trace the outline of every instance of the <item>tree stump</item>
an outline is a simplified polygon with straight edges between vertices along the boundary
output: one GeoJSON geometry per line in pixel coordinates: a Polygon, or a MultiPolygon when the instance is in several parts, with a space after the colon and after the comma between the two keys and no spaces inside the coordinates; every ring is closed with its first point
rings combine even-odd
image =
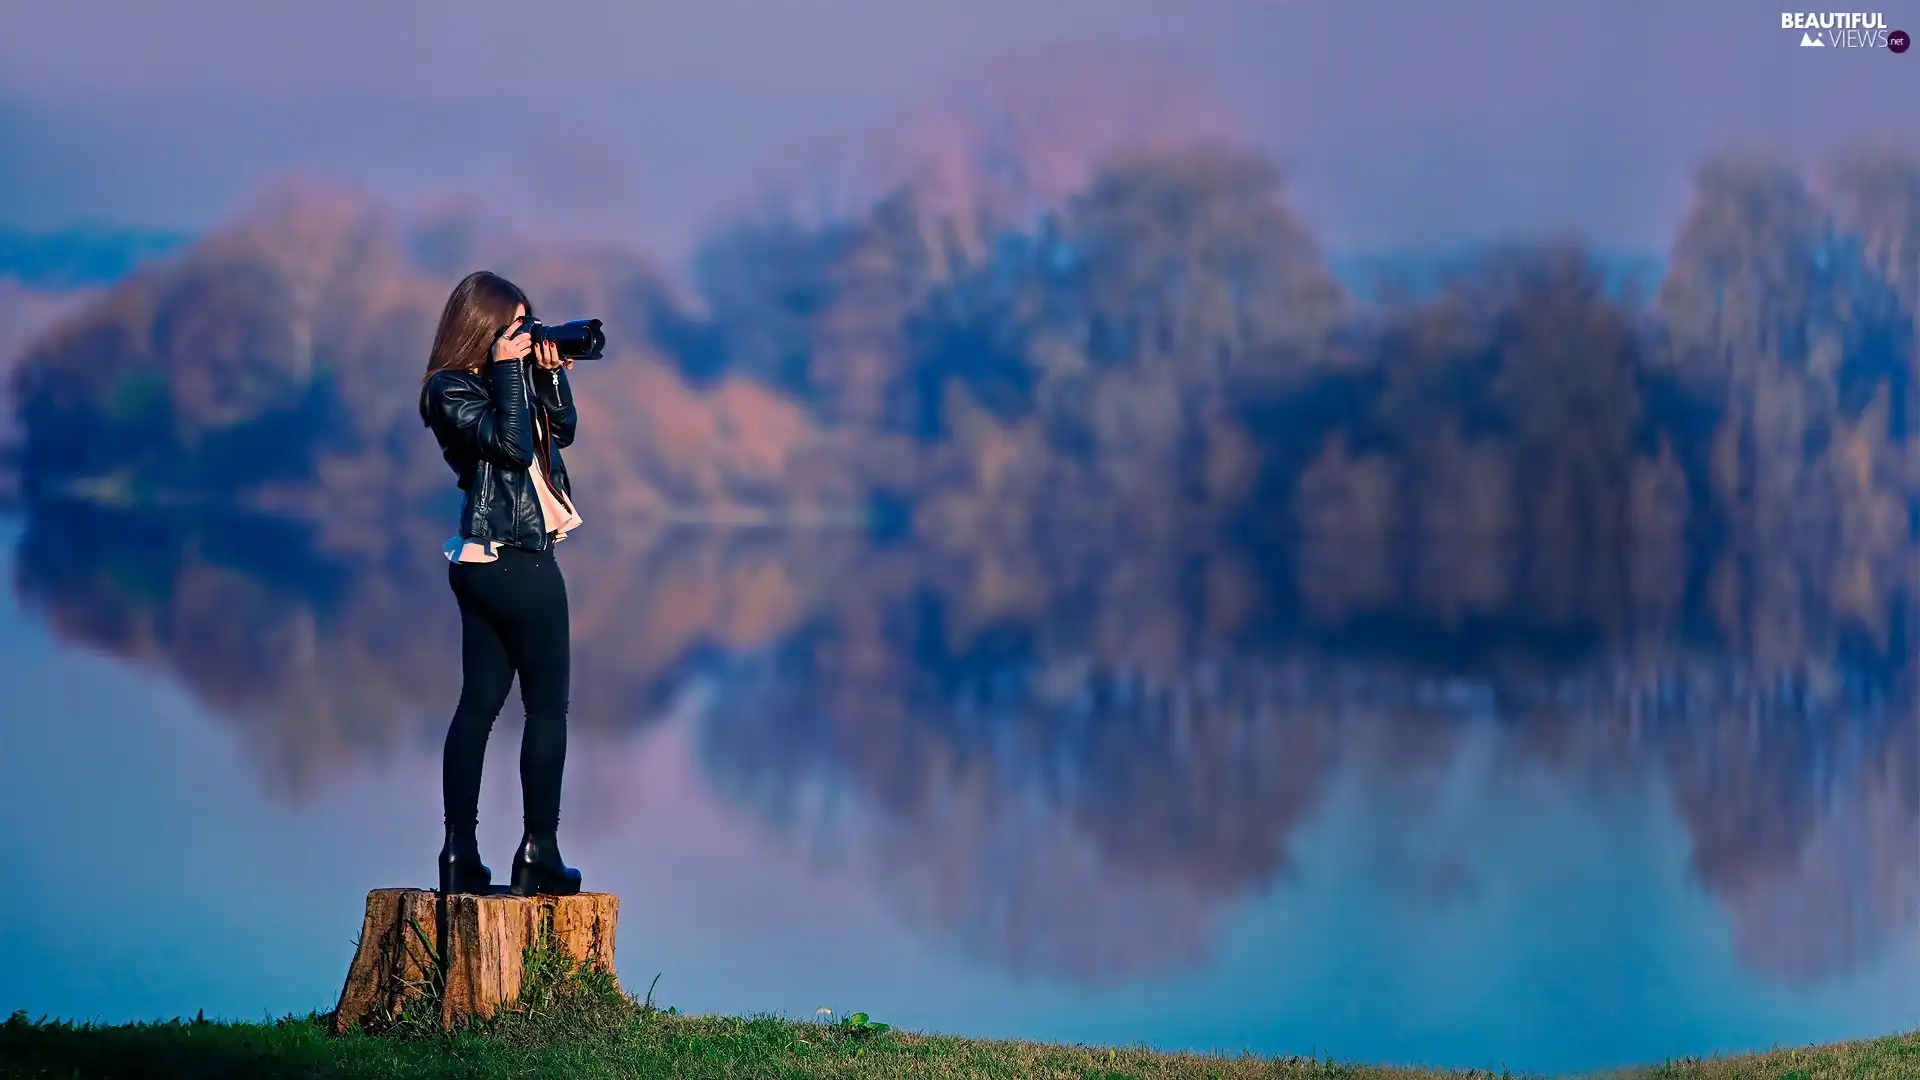
{"type": "Polygon", "coordinates": [[[530,949],[545,942],[578,964],[613,975],[618,899],[608,892],[522,898],[506,894],[457,894],[444,899],[431,890],[389,888],[369,891],[360,941],[333,1018],[333,1032],[391,1024],[405,1012],[436,1014],[440,1027],[449,1029],[471,1018],[490,1018],[520,998],[524,961],[530,949]]]}

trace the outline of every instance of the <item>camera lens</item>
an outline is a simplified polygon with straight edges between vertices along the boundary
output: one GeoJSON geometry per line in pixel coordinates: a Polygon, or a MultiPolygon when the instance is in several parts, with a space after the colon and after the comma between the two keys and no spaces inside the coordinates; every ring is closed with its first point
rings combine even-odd
{"type": "Polygon", "coordinates": [[[546,339],[554,342],[561,356],[570,359],[599,359],[603,354],[606,342],[601,321],[596,319],[574,321],[543,329],[546,339]]]}

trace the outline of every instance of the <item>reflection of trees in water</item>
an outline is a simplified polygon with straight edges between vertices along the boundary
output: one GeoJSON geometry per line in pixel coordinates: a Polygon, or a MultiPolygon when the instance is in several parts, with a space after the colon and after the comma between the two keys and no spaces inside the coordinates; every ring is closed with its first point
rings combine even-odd
{"type": "Polygon", "coordinates": [[[1134,671],[1096,671],[1085,663],[1053,664],[1024,641],[986,638],[970,656],[943,655],[907,604],[899,620],[868,608],[838,611],[733,679],[706,732],[705,756],[716,783],[752,804],[779,830],[815,830],[814,841],[842,844],[914,918],[1016,967],[1058,970],[1089,979],[1121,975],[1142,964],[1183,963],[1201,958],[1213,913],[1285,868],[1287,835],[1311,805],[1332,757],[1327,725],[1312,717],[1262,724],[1254,696],[1228,678],[1170,692],[1134,671]]]}
{"type": "MultiPolygon", "coordinates": [[[[390,519],[383,532],[329,536],[293,522],[205,511],[129,512],[71,502],[35,503],[14,561],[15,593],[65,641],[157,668],[177,679],[219,719],[236,726],[273,787],[297,795],[361,765],[386,760],[408,743],[437,741],[459,691],[459,629],[442,556],[445,521],[415,517],[390,519]]],[[[620,732],[646,721],[666,684],[708,648],[747,649],[778,639],[797,616],[800,570],[792,552],[741,534],[720,545],[676,544],[613,529],[569,540],[561,555],[569,576],[575,647],[571,713],[576,732],[620,732]]],[[[515,696],[502,716],[518,715],[515,696]]]]}
{"type": "MultiPolygon", "coordinates": [[[[1906,601],[1891,601],[1880,648],[1862,632],[1793,662],[1757,666],[1722,642],[1599,643],[1574,653],[1454,647],[1451,659],[1355,653],[1329,626],[1299,626],[1278,645],[1196,644],[1165,671],[1103,654],[1097,616],[986,625],[961,647],[948,640],[938,604],[914,593],[870,607],[841,606],[782,647],[740,665],[703,731],[704,758],[717,784],[779,831],[857,866],[916,923],[1009,965],[1094,980],[1197,964],[1221,911],[1287,874],[1287,848],[1341,762],[1372,761],[1411,821],[1428,812],[1465,733],[1490,723],[1508,752],[1552,766],[1570,782],[1618,786],[1664,776],[1692,841],[1697,879],[1730,910],[1739,951],[1751,964],[1797,980],[1839,975],[1861,964],[1920,918],[1920,732],[1906,601]]],[[[1445,900],[1466,884],[1442,875],[1394,884],[1445,900]]],[[[1471,851],[1440,857],[1442,867],[1469,863],[1471,851]]]]}
{"type": "MultiPolygon", "coordinates": [[[[1473,723],[1490,722],[1517,752],[1583,784],[1665,775],[1693,840],[1695,873],[1730,909],[1743,956],[1788,976],[1846,971],[1912,922],[1920,899],[1920,761],[1912,603],[1901,593],[1868,610],[1803,585],[1764,602],[1727,605],[1714,580],[1778,578],[1785,570],[1708,564],[1687,576],[1699,585],[1622,608],[1616,597],[1531,610],[1522,591],[1488,617],[1464,620],[1420,573],[1390,573],[1393,589],[1353,578],[1314,579],[1309,561],[1256,562],[1225,550],[1185,554],[1059,549],[960,553],[870,546],[857,537],[753,532],[659,534],[610,526],[567,542],[576,631],[574,711],[583,746],[644,724],[687,666],[721,657],[727,690],[705,724],[703,748],[712,780],[777,831],[843,851],[916,922],[1015,965],[1098,979],[1198,962],[1221,911],[1288,873],[1288,847],[1342,761],[1373,761],[1409,814],[1419,815],[1473,723]]],[[[400,520],[387,535],[327,537],[252,517],[122,512],[66,503],[35,505],[15,561],[15,590],[63,639],[166,670],[243,735],[273,785],[298,791],[438,733],[457,690],[457,630],[438,557],[437,521],[400,520]]]]}
{"type": "MultiPolygon", "coordinates": [[[[581,533],[564,548],[575,612],[574,716],[584,745],[643,725],[689,665],[720,662],[729,677],[702,736],[711,779],[777,831],[843,851],[916,922],[1014,964],[1095,979],[1198,962],[1219,913],[1288,873],[1288,847],[1341,762],[1368,760],[1409,815],[1425,814],[1465,732],[1488,722],[1515,751],[1575,783],[1623,783],[1663,774],[1692,838],[1694,872],[1731,910],[1743,956],[1794,978],[1847,971],[1912,922],[1920,896],[1920,745],[1912,600],[1901,592],[1873,607],[1802,584],[1727,602],[1725,579],[1793,581],[1793,567],[1706,562],[1640,603],[1609,596],[1531,606],[1524,590],[1471,619],[1419,572],[1317,578],[1310,560],[1253,561],[1232,551],[1103,553],[1093,544],[970,553],[869,545],[857,536],[745,531],[669,534],[611,527],[581,533]]],[[[457,630],[438,555],[438,521],[402,519],[387,534],[327,536],[282,523],[205,512],[133,513],[60,502],[34,506],[15,561],[15,590],[63,639],[165,670],[241,733],[273,785],[297,792],[438,733],[457,690],[457,630]]],[[[1460,550],[1424,554],[1430,564],[1478,559],[1460,550]]]]}
{"type": "Polygon", "coordinates": [[[1861,670],[1842,668],[1807,673],[1694,706],[1722,718],[1713,724],[1671,719],[1639,737],[1665,768],[1693,840],[1692,865],[1704,884],[1730,907],[1737,949],[1749,961],[1788,977],[1808,979],[1839,973],[1881,954],[1892,936],[1911,927],[1920,911],[1920,729],[1909,670],[1904,685],[1889,686],[1861,670]]]}
{"type": "Polygon", "coordinates": [[[274,783],[298,788],[348,762],[384,756],[405,738],[409,723],[427,711],[439,712],[458,687],[444,660],[457,646],[457,623],[419,616],[410,576],[376,564],[342,566],[317,553],[297,526],[229,515],[129,515],[73,504],[34,508],[13,565],[16,591],[65,640],[166,671],[218,715],[239,717],[246,738],[274,783]]]}

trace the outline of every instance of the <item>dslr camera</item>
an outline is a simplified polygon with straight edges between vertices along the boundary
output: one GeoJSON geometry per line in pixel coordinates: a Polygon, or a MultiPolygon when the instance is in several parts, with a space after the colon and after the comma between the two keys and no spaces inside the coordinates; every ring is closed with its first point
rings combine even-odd
{"type": "Polygon", "coordinates": [[[555,345],[561,358],[571,360],[597,360],[603,357],[606,340],[600,319],[577,320],[550,326],[527,317],[515,327],[509,327],[503,334],[512,335],[524,330],[530,335],[532,344],[550,342],[555,345]]]}

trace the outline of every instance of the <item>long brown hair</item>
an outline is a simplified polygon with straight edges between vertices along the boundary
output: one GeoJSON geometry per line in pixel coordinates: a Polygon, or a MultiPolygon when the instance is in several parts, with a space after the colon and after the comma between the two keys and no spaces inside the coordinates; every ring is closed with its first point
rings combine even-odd
{"type": "Polygon", "coordinates": [[[477,371],[483,365],[494,340],[513,318],[516,308],[524,305],[528,318],[533,317],[533,306],[521,289],[500,275],[484,270],[472,273],[458,283],[449,296],[439,322],[423,379],[421,406],[423,423],[427,415],[425,382],[438,372],[448,370],[477,371]]]}

